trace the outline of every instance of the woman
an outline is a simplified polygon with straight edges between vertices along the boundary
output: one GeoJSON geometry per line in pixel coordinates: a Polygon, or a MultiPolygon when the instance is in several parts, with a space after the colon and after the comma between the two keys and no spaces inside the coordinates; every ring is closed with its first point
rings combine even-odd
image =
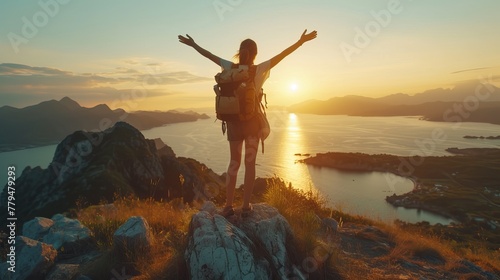
{"type": "MultiPolygon", "coordinates": [[[[221,214],[226,217],[234,215],[233,203],[237,174],[241,163],[243,143],[245,144],[245,167],[244,192],[242,210],[242,216],[245,217],[251,213],[252,209],[250,202],[255,179],[255,166],[259,140],[259,125],[257,117],[246,121],[238,121],[228,122],[227,127],[227,135],[230,147],[230,162],[228,168],[226,182],[226,203],[221,214]]],[[[305,30],[298,41],[279,54],[264,62],[254,66],[254,61],[257,54],[257,45],[253,40],[249,39],[244,40],[240,45],[239,51],[235,56],[239,60],[238,67],[255,67],[255,72],[254,81],[256,89],[260,89],[270,74],[270,69],[277,65],[281,60],[297,49],[304,43],[316,38],[318,32],[314,31],[309,33],[305,30]]],[[[186,34],[186,37],[179,35],[178,38],[180,42],[194,48],[198,52],[218,65],[221,66],[222,70],[231,68],[234,64],[229,61],[220,58],[196,44],[192,37],[186,34]]]]}

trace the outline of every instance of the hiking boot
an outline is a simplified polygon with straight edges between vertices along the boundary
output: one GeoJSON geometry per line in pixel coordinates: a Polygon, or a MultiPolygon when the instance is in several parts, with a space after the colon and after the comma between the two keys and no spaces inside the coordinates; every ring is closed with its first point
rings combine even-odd
{"type": "Polygon", "coordinates": [[[245,218],[249,217],[252,212],[253,212],[253,208],[252,203],[251,205],[250,203],[248,208],[244,208],[243,206],[241,216],[243,218],[245,218]]]}
{"type": "Polygon", "coordinates": [[[220,215],[226,218],[227,218],[234,215],[235,214],[234,210],[232,206],[227,206],[225,207],[224,207],[222,211],[221,210],[220,215]]]}

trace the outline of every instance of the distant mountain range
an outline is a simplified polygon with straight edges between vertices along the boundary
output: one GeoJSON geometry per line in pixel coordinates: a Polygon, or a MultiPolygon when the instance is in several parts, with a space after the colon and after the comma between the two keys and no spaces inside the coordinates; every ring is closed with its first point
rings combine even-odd
{"type": "Polygon", "coordinates": [[[394,94],[379,98],[372,98],[352,95],[341,97],[336,97],[325,101],[315,100],[311,100],[290,106],[289,111],[297,113],[328,115],[376,116],[422,116],[425,120],[455,122],[459,121],[470,122],[483,122],[487,123],[500,124],[500,89],[494,85],[488,84],[483,85],[478,82],[470,82],[458,85],[452,89],[435,89],[412,95],[403,94],[403,93],[394,94]]]}
{"type": "Polygon", "coordinates": [[[108,128],[119,121],[124,121],[141,130],[160,126],[171,123],[194,121],[200,119],[210,118],[205,114],[199,114],[192,111],[187,112],[171,111],[164,112],[156,111],[149,111],[127,112],[122,109],[111,110],[107,105],[101,104],[91,108],[83,107],[69,97],[65,97],[60,100],[51,100],[23,108],[16,108],[9,106],[0,107],[0,132],[0,152],[58,143],[66,136],[77,130],[98,131],[108,128]]]}

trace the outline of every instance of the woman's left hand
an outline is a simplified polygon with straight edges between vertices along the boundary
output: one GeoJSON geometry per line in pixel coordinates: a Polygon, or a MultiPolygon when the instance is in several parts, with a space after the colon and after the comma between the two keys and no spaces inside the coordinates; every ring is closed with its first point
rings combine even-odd
{"type": "Polygon", "coordinates": [[[181,36],[183,35],[178,35],[179,42],[180,42],[189,46],[193,47],[195,43],[193,38],[191,37],[187,34],[185,35],[188,37],[181,36]]]}

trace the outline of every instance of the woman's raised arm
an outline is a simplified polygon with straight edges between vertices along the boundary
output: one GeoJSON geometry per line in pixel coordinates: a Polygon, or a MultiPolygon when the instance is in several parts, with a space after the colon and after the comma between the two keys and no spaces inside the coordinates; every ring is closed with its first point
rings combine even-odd
{"type": "Polygon", "coordinates": [[[220,66],[221,62],[219,61],[221,61],[219,57],[204,49],[197,44],[195,43],[194,39],[187,34],[186,33],[187,38],[181,35],[178,36],[179,42],[192,47],[199,53],[205,57],[209,59],[215,63],[220,66]]]}
{"type": "Polygon", "coordinates": [[[306,35],[307,30],[307,28],[302,34],[299,40],[295,43],[283,51],[279,54],[272,58],[270,63],[271,68],[278,64],[281,60],[290,54],[297,49],[304,43],[311,40],[315,39],[317,36],[317,31],[313,31],[307,34],[306,35]]]}

